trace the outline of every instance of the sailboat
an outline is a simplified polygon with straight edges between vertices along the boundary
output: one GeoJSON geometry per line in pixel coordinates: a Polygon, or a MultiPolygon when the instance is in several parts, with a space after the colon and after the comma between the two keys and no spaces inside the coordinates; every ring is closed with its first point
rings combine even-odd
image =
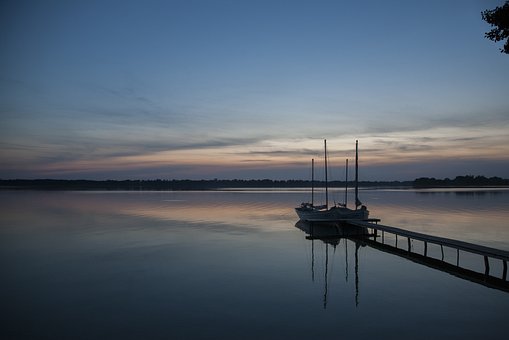
{"type": "MultiPolygon", "coordinates": [[[[355,174],[355,209],[351,209],[347,207],[347,201],[343,204],[335,204],[329,208],[328,197],[327,164],[327,145],[325,139],[324,143],[325,155],[325,192],[326,200],[325,205],[317,206],[314,205],[314,161],[312,161],[313,170],[312,171],[313,176],[312,180],[313,184],[312,189],[312,201],[303,203],[299,207],[295,208],[296,212],[300,219],[300,220],[312,222],[338,222],[352,220],[368,220],[369,212],[364,204],[363,206],[358,197],[358,141],[356,141],[355,174]]],[[[348,177],[345,181],[348,182],[348,177]]]]}

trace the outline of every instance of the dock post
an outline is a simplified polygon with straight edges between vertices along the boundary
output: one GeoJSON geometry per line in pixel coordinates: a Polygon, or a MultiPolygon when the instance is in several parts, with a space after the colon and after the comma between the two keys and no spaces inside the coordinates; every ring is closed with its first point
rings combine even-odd
{"type": "Polygon", "coordinates": [[[408,251],[410,254],[411,250],[411,241],[410,237],[406,238],[408,239],[408,251]]]}
{"type": "Polygon", "coordinates": [[[399,235],[395,234],[395,246],[397,249],[398,245],[398,236],[399,235]]]}
{"type": "Polygon", "coordinates": [[[440,245],[441,249],[441,257],[442,255],[441,260],[443,261],[444,260],[444,256],[443,245],[440,245]]]}
{"type": "Polygon", "coordinates": [[[505,281],[507,277],[507,263],[504,259],[503,261],[503,280],[505,281]]]}
{"type": "Polygon", "coordinates": [[[382,230],[382,244],[384,244],[384,230],[382,230]]]}
{"type": "Polygon", "coordinates": [[[489,275],[490,266],[489,265],[489,261],[487,256],[484,256],[485,268],[485,275],[489,275]]]}
{"type": "Polygon", "coordinates": [[[459,249],[457,249],[457,267],[459,267],[459,249]]]}
{"type": "Polygon", "coordinates": [[[375,240],[376,242],[376,238],[378,237],[377,231],[378,233],[378,229],[374,228],[373,229],[375,240]]]}
{"type": "Polygon", "coordinates": [[[427,243],[428,242],[424,241],[424,255],[426,258],[427,254],[427,243]]]}

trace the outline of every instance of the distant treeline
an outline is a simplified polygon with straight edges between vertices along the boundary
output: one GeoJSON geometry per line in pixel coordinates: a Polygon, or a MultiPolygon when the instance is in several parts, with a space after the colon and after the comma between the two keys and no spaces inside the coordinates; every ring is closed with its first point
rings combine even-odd
{"type": "Polygon", "coordinates": [[[509,186],[509,179],[503,179],[499,177],[492,177],[488,178],[483,176],[474,176],[468,175],[466,176],[457,176],[456,178],[452,179],[447,178],[443,179],[428,178],[426,177],[415,179],[413,183],[413,187],[418,188],[445,187],[462,187],[497,186],[509,186]]]}
{"type": "MultiPolygon", "coordinates": [[[[106,180],[102,181],[88,180],[71,180],[37,179],[31,180],[15,179],[13,180],[0,180],[0,189],[24,189],[47,190],[152,190],[209,190],[245,188],[300,188],[311,187],[312,182],[307,180],[272,180],[268,179],[258,180],[243,180],[239,179],[227,180],[160,180],[106,180]]],[[[412,187],[416,188],[449,187],[496,186],[509,186],[509,180],[496,177],[487,178],[483,176],[459,176],[454,179],[419,178],[413,181],[359,181],[359,187],[412,187]]],[[[344,188],[345,181],[330,181],[329,188],[344,188]]],[[[326,186],[324,181],[315,181],[314,186],[318,188],[326,186]]],[[[354,183],[350,181],[348,187],[353,187],[354,183]]]]}
{"type": "MultiPolygon", "coordinates": [[[[305,180],[271,180],[267,179],[259,180],[243,180],[239,179],[229,180],[136,180],[107,180],[103,181],[85,180],[67,180],[39,179],[31,180],[15,179],[13,180],[0,180],[0,188],[7,189],[29,189],[52,190],[213,190],[229,188],[296,188],[311,187],[312,182],[305,180]]],[[[412,186],[412,181],[403,182],[399,181],[360,181],[359,185],[365,187],[399,187],[412,186]]],[[[339,181],[329,182],[329,187],[344,187],[346,183],[339,181]]],[[[315,187],[324,187],[325,183],[321,181],[315,181],[315,187]]],[[[353,182],[349,182],[349,186],[353,187],[353,182]]]]}

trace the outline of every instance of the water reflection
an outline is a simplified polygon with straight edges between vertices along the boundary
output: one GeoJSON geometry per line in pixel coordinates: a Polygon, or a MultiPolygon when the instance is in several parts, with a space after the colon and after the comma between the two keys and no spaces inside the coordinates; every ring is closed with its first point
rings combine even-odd
{"type": "Polygon", "coordinates": [[[509,228],[507,228],[507,220],[509,220],[509,190],[505,189],[493,190],[477,190],[470,189],[439,189],[417,190],[369,190],[362,194],[368,203],[374,217],[381,218],[384,224],[399,227],[418,232],[470,242],[500,249],[509,250],[509,228]]]}
{"type": "MultiPolygon", "coordinates": [[[[240,230],[247,228],[263,229],[267,231],[287,230],[295,219],[294,207],[297,202],[306,201],[308,194],[304,192],[282,192],[239,191],[235,192],[63,192],[1,193],[4,208],[2,213],[15,219],[34,212],[21,209],[20,214],[14,214],[27,204],[53,213],[73,211],[83,216],[116,215],[165,222],[210,223],[235,226],[240,230]]],[[[427,194],[423,191],[401,190],[364,190],[363,196],[369,205],[374,217],[381,218],[384,224],[406,227],[414,231],[444,237],[455,238],[501,249],[509,250],[509,229],[506,224],[509,219],[509,190],[499,190],[493,195],[456,195],[448,191],[433,191],[433,194],[427,194]]],[[[332,198],[343,193],[332,191],[332,198]]]]}
{"type": "MultiPolygon", "coordinates": [[[[337,337],[339,328],[345,338],[392,337],[397,326],[399,336],[414,337],[416,327],[426,320],[427,327],[419,330],[420,338],[430,339],[439,334],[452,335],[457,338],[502,338],[506,331],[509,294],[455,277],[369,246],[367,240],[342,234],[324,234],[315,228],[315,234],[324,239],[305,238],[303,232],[294,226],[296,217],[293,207],[308,197],[304,192],[59,192],[0,191],[0,262],[1,266],[0,299],[5,310],[0,338],[12,339],[42,337],[58,339],[84,338],[88,339],[277,338],[305,339],[337,337]],[[376,327],[366,327],[366,320],[376,320],[376,327]],[[445,322],[450,332],[444,333],[445,322]]],[[[372,190],[363,193],[373,213],[385,223],[442,236],[457,236],[463,240],[474,239],[494,248],[497,241],[509,248],[508,211],[509,191],[500,196],[419,195],[412,191],[397,192],[372,190]],[[470,209],[474,203],[478,217],[470,209]],[[453,212],[456,217],[443,222],[453,212]],[[396,223],[405,220],[415,223],[396,223]]],[[[500,277],[502,270],[494,263],[490,272],[500,277]]],[[[454,254],[446,253],[444,259],[456,264],[454,254]]],[[[462,254],[460,265],[474,263],[462,254]]],[[[419,244],[414,243],[411,250],[417,253],[419,244]]],[[[481,275],[484,267],[481,256],[481,275]]]]}
{"type": "MultiPolygon", "coordinates": [[[[312,223],[300,221],[294,225],[307,234],[306,239],[311,241],[312,253],[312,277],[314,282],[314,240],[321,240],[325,245],[325,276],[324,299],[324,309],[327,305],[328,282],[327,277],[329,268],[328,263],[328,248],[330,244],[335,251],[341,240],[345,240],[345,260],[346,264],[345,279],[348,280],[348,253],[347,240],[354,243],[355,247],[355,305],[359,305],[359,278],[358,271],[359,267],[358,254],[359,248],[368,246],[379,251],[400,257],[413,262],[454,276],[481,285],[509,293],[509,281],[507,281],[507,262],[509,258],[502,258],[500,262],[503,266],[502,273],[498,275],[490,273],[489,254],[476,254],[484,258],[484,273],[469,268],[471,258],[466,261],[466,265],[460,264],[460,251],[455,249],[456,259],[454,264],[447,262],[444,258],[444,248],[440,245],[441,255],[439,260],[436,253],[428,252],[428,243],[424,243],[423,254],[417,253],[413,247],[413,240],[408,239],[408,249],[398,248],[398,237],[394,234],[393,244],[386,242],[388,237],[384,234],[370,233],[370,229],[345,225],[335,224],[312,223]]],[[[462,253],[468,255],[476,255],[471,253],[462,253]]]]}
{"type": "Polygon", "coordinates": [[[331,246],[335,253],[342,240],[344,240],[345,258],[345,280],[348,281],[349,268],[348,265],[348,246],[347,241],[353,242],[355,247],[354,259],[355,289],[355,305],[359,306],[359,248],[366,245],[364,241],[368,234],[367,228],[354,228],[342,226],[338,224],[333,224],[313,223],[302,221],[298,221],[295,226],[307,234],[306,239],[311,240],[311,266],[312,280],[314,283],[314,240],[321,240],[325,245],[325,259],[324,282],[323,309],[327,307],[329,261],[329,246],[331,246]]]}
{"type": "MultiPolygon", "coordinates": [[[[54,212],[63,211],[92,216],[108,214],[137,218],[150,219],[155,221],[217,224],[228,224],[228,226],[236,226],[240,229],[254,226],[268,230],[280,230],[294,214],[293,209],[289,209],[287,198],[292,193],[236,192],[54,192],[34,192],[29,195],[32,205],[54,212]],[[263,221],[268,223],[259,223],[263,221]]],[[[4,201],[16,210],[27,198],[26,193],[9,193],[9,199],[4,201]]]]}

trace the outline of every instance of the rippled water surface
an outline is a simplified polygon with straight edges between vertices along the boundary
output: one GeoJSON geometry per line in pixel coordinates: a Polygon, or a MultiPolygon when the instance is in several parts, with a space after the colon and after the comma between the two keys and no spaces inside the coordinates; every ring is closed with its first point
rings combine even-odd
{"type": "MultiPolygon", "coordinates": [[[[293,208],[310,197],[303,190],[259,191],[180,192],[78,192],[0,191],[0,298],[2,302],[0,339],[82,339],[289,338],[293,339],[354,337],[359,338],[387,337],[394,338],[506,338],[509,293],[375,247],[359,239],[330,238],[313,240],[300,228],[296,227],[297,217],[293,208]]],[[[374,217],[382,218],[382,223],[418,232],[465,241],[509,251],[509,190],[448,189],[444,190],[361,190],[361,198],[374,217]]],[[[484,273],[486,265],[482,256],[462,254],[458,261],[456,250],[444,249],[444,261],[484,273]]],[[[490,275],[502,278],[504,269],[502,261],[490,259],[490,275]]],[[[429,256],[441,258],[441,249],[429,246],[429,256]]],[[[422,244],[414,241],[411,245],[413,252],[422,253],[422,244]]],[[[342,200],[344,194],[337,192],[332,199],[342,200]]],[[[395,244],[395,239],[387,235],[386,242],[395,244]]]]}

